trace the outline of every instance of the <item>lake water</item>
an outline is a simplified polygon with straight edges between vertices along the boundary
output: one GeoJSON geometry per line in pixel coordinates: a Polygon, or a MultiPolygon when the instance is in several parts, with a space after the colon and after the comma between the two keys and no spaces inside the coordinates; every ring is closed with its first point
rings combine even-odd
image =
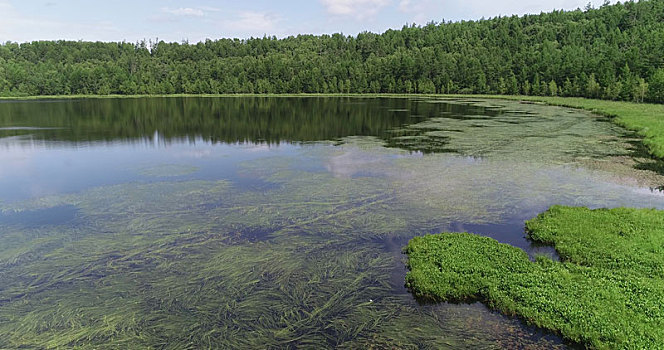
{"type": "Polygon", "coordinates": [[[172,349],[227,348],[529,348],[568,348],[559,338],[495,313],[478,303],[467,306],[416,301],[404,287],[405,259],[401,250],[413,236],[448,231],[472,231],[521,248],[531,254],[556,255],[553,249],[534,245],[525,238],[523,223],[554,204],[596,207],[634,206],[664,208],[664,196],[656,188],[664,183],[659,175],[634,169],[629,136],[605,119],[587,113],[562,108],[500,101],[386,98],[170,98],[0,102],[0,348],[141,347],[172,349]]]}

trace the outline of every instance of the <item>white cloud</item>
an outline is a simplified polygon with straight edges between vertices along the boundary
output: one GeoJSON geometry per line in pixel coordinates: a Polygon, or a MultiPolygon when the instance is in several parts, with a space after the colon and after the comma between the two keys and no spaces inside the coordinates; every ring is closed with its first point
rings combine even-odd
{"type": "MultiPolygon", "coordinates": [[[[405,23],[425,24],[430,21],[473,19],[503,15],[534,13],[554,9],[584,7],[588,0],[552,0],[544,3],[540,0],[525,0],[518,2],[510,0],[422,0],[318,0],[319,10],[312,13],[295,11],[281,15],[265,7],[255,7],[250,0],[222,9],[214,7],[214,2],[208,2],[209,6],[200,6],[196,4],[167,6],[165,1],[155,1],[159,6],[144,6],[125,16],[120,16],[112,12],[122,6],[106,5],[104,11],[99,11],[97,4],[72,8],[68,16],[61,16],[58,11],[52,11],[46,6],[57,3],[58,9],[65,10],[73,6],[68,2],[56,0],[44,0],[27,6],[32,1],[0,0],[0,41],[68,40],[134,41],[155,36],[168,41],[178,41],[185,38],[195,41],[207,38],[260,36],[264,34],[282,36],[303,33],[321,33],[342,32],[351,34],[366,30],[379,32],[389,28],[399,28],[405,23]]],[[[591,0],[597,8],[604,0],[591,0]]]]}
{"type": "Polygon", "coordinates": [[[0,0],[0,41],[26,42],[40,40],[89,40],[93,41],[100,40],[118,40],[118,29],[109,21],[84,22],[72,23],[48,19],[43,17],[26,15],[20,12],[7,0],[0,0]]]}
{"type": "Polygon", "coordinates": [[[277,24],[282,21],[281,17],[275,14],[269,13],[248,11],[240,12],[240,13],[224,24],[224,28],[234,31],[240,31],[251,32],[252,35],[270,34],[277,29],[277,24]]]}
{"type": "Polygon", "coordinates": [[[221,9],[214,7],[205,6],[201,6],[197,8],[207,12],[220,12],[221,10],[221,9]]]}
{"type": "Polygon", "coordinates": [[[387,167],[389,167],[390,157],[385,155],[377,155],[351,145],[342,147],[341,153],[337,153],[326,160],[324,166],[328,171],[338,178],[349,178],[361,174],[380,174],[384,175],[387,167]]]}
{"type": "Polygon", "coordinates": [[[6,37],[17,15],[15,10],[13,6],[7,1],[0,0],[0,36],[10,39],[6,37]]]}
{"type": "Polygon", "coordinates": [[[360,19],[370,17],[374,15],[384,7],[390,4],[391,0],[320,0],[323,5],[330,14],[338,16],[351,16],[360,19]]]}
{"type": "Polygon", "coordinates": [[[35,171],[32,159],[35,153],[35,148],[24,144],[16,138],[10,138],[12,137],[0,140],[0,163],[4,164],[0,169],[0,179],[12,176],[28,176],[31,172],[35,171]]]}
{"type": "Polygon", "coordinates": [[[432,4],[430,0],[400,0],[398,8],[400,12],[411,15],[410,21],[422,24],[423,22],[427,22],[431,20],[437,20],[431,17],[434,10],[439,10],[434,12],[439,12],[442,4],[432,4]]]}
{"type": "Polygon", "coordinates": [[[411,3],[413,1],[409,0],[401,0],[399,4],[399,10],[403,12],[409,12],[411,3]]]}
{"type": "MultiPolygon", "coordinates": [[[[572,10],[585,7],[588,0],[551,0],[545,3],[539,0],[525,0],[516,2],[511,0],[496,0],[492,1],[480,0],[399,0],[398,9],[401,13],[407,14],[409,17],[406,21],[422,24],[430,21],[451,20],[465,20],[503,16],[530,14],[537,14],[541,12],[548,12],[554,9],[561,9],[572,10]]],[[[596,7],[600,6],[604,0],[590,0],[596,7]]],[[[611,0],[612,4],[617,0],[611,0]]]]}
{"type": "Polygon", "coordinates": [[[197,8],[178,8],[174,9],[168,8],[162,8],[162,11],[169,14],[177,16],[192,17],[201,17],[205,16],[205,12],[201,9],[197,8]]]}

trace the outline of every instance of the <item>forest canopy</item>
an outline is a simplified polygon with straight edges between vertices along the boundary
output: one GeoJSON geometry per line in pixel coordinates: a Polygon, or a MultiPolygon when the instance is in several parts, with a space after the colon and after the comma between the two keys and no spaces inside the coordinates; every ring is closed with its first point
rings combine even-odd
{"type": "Polygon", "coordinates": [[[353,36],[341,35],[300,35],[278,39],[274,37],[209,40],[193,44],[144,41],[137,43],[78,42],[74,41],[41,41],[21,44],[9,42],[0,45],[0,96],[107,94],[133,94],[324,93],[448,93],[515,94],[549,96],[575,96],[616,100],[664,102],[664,0],[647,0],[569,11],[556,11],[534,15],[502,17],[472,21],[430,23],[424,26],[412,25],[378,34],[366,32],[353,36]]]}

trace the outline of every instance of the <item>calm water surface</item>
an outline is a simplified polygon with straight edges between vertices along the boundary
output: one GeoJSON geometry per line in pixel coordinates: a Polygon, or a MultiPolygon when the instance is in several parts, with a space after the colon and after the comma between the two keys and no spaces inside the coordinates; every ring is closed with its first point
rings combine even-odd
{"type": "Polygon", "coordinates": [[[405,271],[401,249],[412,236],[447,231],[466,231],[486,235],[524,249],[530,254],[556,255],[552,248],[535,246],[524,237],[524,221],[554,204],[606,207],[625,206],[664,208],[664,195],[648,187],[660,177],[614,164],[632,154],[621,130],[604,120],[586,113],[560,108],[498,101],[338,98],[154,98],[59,101],[0,102],[0,348],[116,347],[187,348],[393,348],[567,348],[560,339],[487,310],[484,306],[416,302],[403,286],[405,271]]]}

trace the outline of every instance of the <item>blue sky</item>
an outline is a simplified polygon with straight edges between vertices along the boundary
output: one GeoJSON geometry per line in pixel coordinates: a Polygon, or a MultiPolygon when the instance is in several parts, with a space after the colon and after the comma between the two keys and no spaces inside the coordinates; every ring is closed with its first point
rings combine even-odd
{"type": "MultiPolygon", "coordinates": [[[[589,0],[491,0],[300,0],[278,1],[257,0],[235,1],[189,0],[183,1],[161,0],[120,0],[108,1],[74,0],[0,0],[0,42],[22,42],[38,40],[50,40],[123,41],[134,42],[144,39],[197,42],[209,38],[233,37],[246,38],[253,36],[274,35],[281,37],[303,33],[317,34],[341,32],[353,35],[365,30],[379,32],[392,28],[399,28],[408,23],[424,24],[430,21],[473,19],[503,15],[534,13],[556,9],[570,9],[583,8],[589,0]]],[[[603,1],[593,0],[593,5],[600,6],[603,1]]]]}

